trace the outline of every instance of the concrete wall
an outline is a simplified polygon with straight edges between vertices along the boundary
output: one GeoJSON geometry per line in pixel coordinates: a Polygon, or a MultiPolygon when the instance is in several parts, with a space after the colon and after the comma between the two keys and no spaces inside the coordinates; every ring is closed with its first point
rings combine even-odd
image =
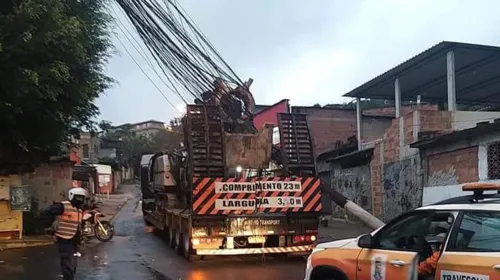
{"type": "MultiPolygon", "coordinates": [[[[342,194],[350,200],[369,212],[372,212],[372,194],[370,174],[370,167],[369,164],[343,169],[337,165],[333,165],[332,188],[342,194]]],[[[336,217],[343,218],[346,214],[344,210],[338,206],[334,206],[333,216],[336,217]]],[[[350,220],[355,218],[349,214],[350,220]]]]}
{"type": "Polygon", "coordinates": [[[420,178],[418,175],[418,166],[415,158],[414,158],[384,164],[383,199],[383,220],[386,222],[401,214],[421,206],[422,198],[422,190],[420,178]]]}
{"type": "Polygon", "coordinates": [[[493,112],[471,111],[455,111],[453,115],[453,126],[454,130],[463,130],[469,128],[475,127],[478,122],[488,121],[492,121],[497,118],[500,118],[500,112],[493,112]]]}
{"type": "Polygon", "coordinates": [[[35,172],[22,175],[22,184],[31,186],[31,190],[33,206],[33,212],[37,212],[49,206],[54,201],[59,201],[67,199],[67,192],[72,186],[72,168],[70,163],[55,163],[42,166],[35,169],[35,172]]]}
{"type": "Polygon", "coordinates": [[[392,118],[362,116],[362,141],[367,142],[383,138],[385,131],[391,126],[392,122],[392,118]]]}

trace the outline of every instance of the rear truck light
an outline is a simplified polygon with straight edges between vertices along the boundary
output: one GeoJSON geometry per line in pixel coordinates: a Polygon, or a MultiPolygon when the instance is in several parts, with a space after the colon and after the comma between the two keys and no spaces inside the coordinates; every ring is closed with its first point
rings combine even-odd
{"type": "Polygon", "coordinates": [[[303,243],[311,243],[317,240],[317,237],[314,235],[297,235],[293,237],[293,242],[294,244],[303,243]]]}
{"type": "Polygon", "coordinates": [[[227,237],[226,240],[226,248],[229,249],[233,249],[234,247],[234,237],[227,237]]]}

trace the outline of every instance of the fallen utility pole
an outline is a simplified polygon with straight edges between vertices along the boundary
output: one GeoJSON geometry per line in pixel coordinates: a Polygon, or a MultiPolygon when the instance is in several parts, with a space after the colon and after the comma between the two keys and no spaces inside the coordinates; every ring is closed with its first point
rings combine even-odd
{"type": "Polygon", "coordinates": [[[330,188],[328,183],[322,180],[320,186],[322,193],[328,194],[331,200],[344,209],[358,218],[366,225],[374,229],[377,229],[385,224],[373,215],[365,210],[336,191],[330,188]]]}

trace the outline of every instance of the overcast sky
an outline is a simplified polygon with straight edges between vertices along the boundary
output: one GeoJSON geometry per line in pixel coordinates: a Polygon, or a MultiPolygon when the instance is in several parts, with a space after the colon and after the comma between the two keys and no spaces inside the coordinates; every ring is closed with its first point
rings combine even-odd
{"type": "MultiPolygon", "coordinates": [[[[214,0],[210,1],[190,0],[178,0],[184,8],[221,54],[243,80],[253,78],[252,92],[258,104],[272,104],[284,98],[289,98],[292,105],[308,105],[346,102],[351,100],[341,97],[345,93],[409,58],[442,41],[455,41],[500,46],[500,1],[494,0],[349,0],[214,0]]],[[[100,119],[110,120],[115,124],[155,119],[167,122],[180,113],[167,102],[134,62],[126,50],[128,50],[153,81],[176,107],[182,107],[182,102],[161,83],[148,64],[137,52],[121,30],[116,28],[114,41],[117,53],[111,58],[107,73],[117,81],[114,87],[97,101],[101,114],[100,119]]],[[[116,5],[113,12],[126,30],[135,31],[116,5]]]]}

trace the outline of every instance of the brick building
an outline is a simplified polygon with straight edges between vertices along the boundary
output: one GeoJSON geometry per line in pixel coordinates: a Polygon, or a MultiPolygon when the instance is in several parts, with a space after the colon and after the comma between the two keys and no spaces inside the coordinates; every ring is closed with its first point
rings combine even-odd
{"type": "MultiPolygon", "coordinates": [[[[358,87],[344,96],[356,98],[356,130],[357,150],[351,149],[327,158],[332,187],[374,214],[382,220],[387,221],[402,213],[433,201],[451,197],[459,193],[453,192],[462,182],[496,178],[487,175],[492,166],[485,163],[485,154],[491,145],[471,138],[469,129],[474,128],[477,122],[491,122],[500,116],[500,112],[492,111],[462,111],[457,109],[457,104],[466,104],[485,105],[480,109],[489,110],[494,105],[500,105],[500,80],[494,78],[500,75],[500,61],[495,59],[500,53],[500,47],[485,46],[447,42],[442,42],[358,87]],[[361,106],[360,98],[394,100],[394,119],[380,138],[366,137],[364,121],[365,112],[361,106]],[[456,149],[448,136],[440,136],[440,147],[425,148],[414,143],[422,143],[425,135],[467,135],[456,149]],[[401,106],[402,102],[412,102],[416,104],[408,108],[401,106]],[[420,101],[440,106],[421,105],[420,101]]],[[[345,213],[336,211],[337,216],[345,213]]]]}
{"type": "Polygon", "coordinates": [[[422,204],[427,205],[454,196],[463,195],[461,188],[463,183],[478,182],[498,182],[500,179],[500,120],[496,120],[492,123],[478,123],[476,127],[440,135],[433,135],[426,137],[422,135],[422,139],[410,145],[415,148],[419,148],[422,156],[423,190],[422,204]]]}

